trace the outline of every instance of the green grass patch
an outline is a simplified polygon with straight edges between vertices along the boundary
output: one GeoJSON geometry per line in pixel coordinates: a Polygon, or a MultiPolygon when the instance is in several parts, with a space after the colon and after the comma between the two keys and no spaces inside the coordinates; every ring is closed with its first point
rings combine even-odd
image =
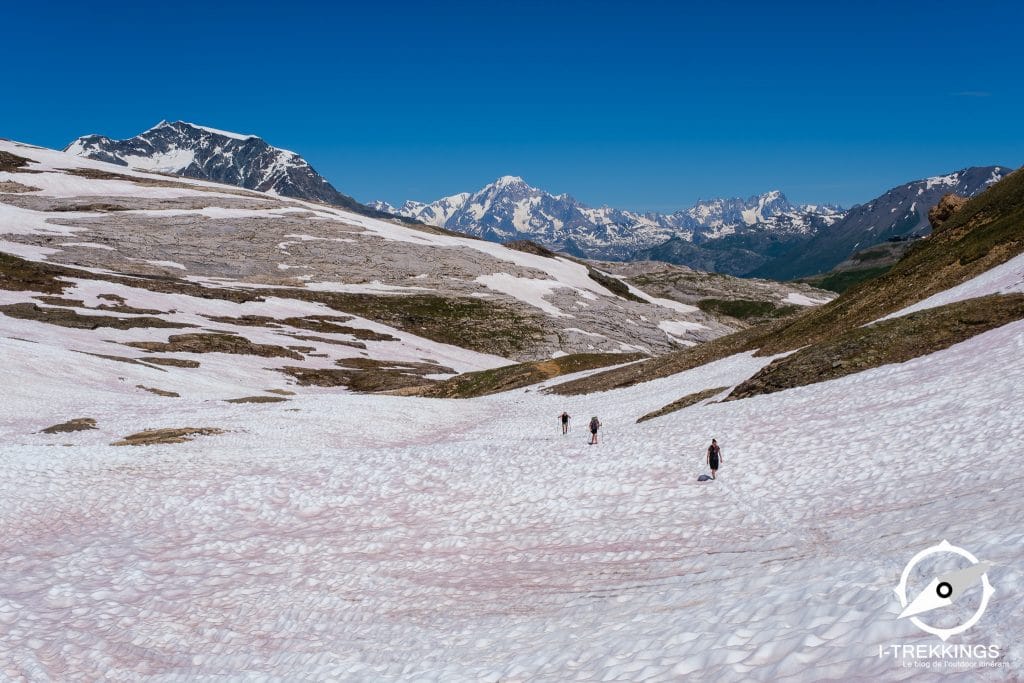
{"type": "Polygon", "coordinates": [[[893,253],[889,248],[873,248],[856,253],[850,258],[855,262],[860,263],[879,260],[887,258],[893,253]]]}
{"type": "Polygon", "coordinates": [[[805,281],[814,286],[836,292],[841,294],[854,286],[876,278],[889,271],[893,266],[882,266],[878,267],[838,271],[829,274],[819,279],[805,281]]]}
{"type": "Polygon", "coordinates": [[[741,320],[755,320],[780,317],[797,311],[800,307],[793,305],[778,305],[770,301],[742,299],[726,299],[708,298],[697,301],[697,305],[703,312],[728,316],[741,320]]]}
{"type": "Polygon", "coordinates": [[[882,321],[863,327],[856,327],[836,337],[803,349],[775,361],[735,389],[726,400],[741,399],[825,381],[889,364],[899,363],[939,351],[987,331],[1024,318],[1024,294],[979,297],[882,321]]]}

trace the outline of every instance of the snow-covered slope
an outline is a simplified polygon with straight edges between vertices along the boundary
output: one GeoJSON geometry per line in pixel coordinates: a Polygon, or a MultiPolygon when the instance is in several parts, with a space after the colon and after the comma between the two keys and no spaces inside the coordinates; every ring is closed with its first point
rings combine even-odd
{"type": "MultiPolygon", "coordinates": [[[[466,299],[518,301],[517,315],[531,308],[567,340],[619,335],[586,316],[623,321],[634,345],[664,324],[685,335],[691,312],[678,302],[621,304],[588,275],[584,265],[205,182],[161,177],[5,141],[0,144],[0,348],[4,388],[0,419],[0,678],[15,680],[163,680],[232,679],[426,681],[929,680],[947,672],[975,681],[1024,678],[1024,615],[1021,611],[1024,427],[1017,404],[1024,375],[1024,322],[1013,322],[937,352],[828,381],[737,401],[714,402],[774,359],[743,353],[624,389],[567,398],[529,389],[462,401],[373,395],[297,385],[283,366],[320,370],[371,365],[377,376],[400,364],[483,370],[505,361],[418,334],[445,307],[382,323],[368,298],[446,291],[466,299]],[[997,654],[941,670],[927,648],[944,644],[905,619],[893,590],[913,555],[945,539],[987,560],[995,595],[975,627],[947,643],[997,654]],[[149,349],[176,334],[212,331],[230,345],[243,340],[293,356],[149,349]],[[193,440],[146,446],[113,446],[127,435],[150,429],[207,429],[193,440]],[[638,424],[636,419],[683,396],[716,388],[723,391],[696,405],[638,424]],[[724,459],[717,482],[697,483],[711,437],[721,443],[724,459]],[[41,430],[75,418],[91,418],[95,428],[54,434],[41,430]],[[588,446],[583,426],[592,414],[603,421],[599,445],[588,446]],[[94,328],[87,317],[115,316],[132,326],[94,328]],[[70,328],[20,315],[30,309],[74,323],[70,328]],[[556,421],[563,409],[575,418],[565,437],[556,421]],[[363,309],[340,322],[342,300],[363,309]],[[153,319],[197,328],[153,327],[153,319]]],[[[923,306],[1022,287],[1019,256],[919,304],[923,306]]],[[[935,619],[965,620],[981,601],[974,585],[935,619]]],[[[912,574],[910,593],[925,590],[934,572],[912,574]]]]}
{"type": "MultiPolygon", "coordinates": [[[[1019,608],[1024,507],[1019,491],[1024,428],[1014,408],[1023,378],[1024,323],[1016,323],[915,361],[757,399],[704,405],[638,425],[633,420],[676,396],[737,383],[771,360],[739,356],[634,388],[572,399],[519,392],[466,401],[339,395],[300,396],[280,405],[229,404],[203,399],[217,395],[193,369],[169,368],[166,377],[189,398],[171,399],[132,392],[131,385],[153,382],[157,371],[128,364],[112,373],[104,360],[70,353],[52,340],[1,339],[7,383],[0,413],[0,532],[11,550],[0,564],[0,672],[13,680],[246,678],[406,681],[502,680],[904,680],[923,675],[912,659],[890,654],[890,647],[943,645],[902,618],[894,590],[904,565],[917,552],[946,538],[990,562],[995,595],[977,626],[949,644],[1000,648],[998,657],[955,670],[971,680],[1015,680],[1024,675],[1024,618],[1019,608]],[[116,448],[109,443],[141,428],[218,427],[226,433],[170,445],[116,448]],[[699,485],[704,449],[712,436],[722,444],[724,463],[717,482],[699,485]],[[999,438],[998,467],[964,461],[981,431],[999,438]],[[98,429],[50,436],[37,432],[49,424],[84,415],[96,418],[98,429]],[[600,445],[587,447],[581,425],[594,413],[604,422],[600,445]],[[575,417],[572,432],[562,438],[554,418],[564,409],[575,417]]],[[[977,605],[976,589],[954,611],[961,620],[977,605]]],[[[912,589],[923,589],[930,576],[913,576],[912,589]]]]}
{"type": "Polygon", "coordinates": [[[671,214],[639,213],[607,207],[594,208],[583,205],[567,194],[554,195],[531,186],[517,176],[504,176],[474,193],[460,193],[429,203],[408,201],[398,208],[376,201],[373,207],[452,230],[500,242],[521,239],[530,239],[552,249],[590,258],[629,259],[638,251],[654,247],[672,238],[699,243],[713,240],[740,232],[754,232],[773,235],[776,239],[811,233],[841,218],[843,210],[832,206],[794,206],[778,190],[746,199],[737,198],[703,201],[688,209],[671,214]]]}
{"type": "MultiPolygon", "coordinates": [[[[658,300],[639,292],[636,299],[622,298],[599,282],[592,267],[578,262],[514,250],[494,243],[410,227],[325,206],[198,181],[149,174],[64,153],[0,141],[0,150],[25,159],[24,165],[0,171],[0,182],[13,183],[22,190],[0,195],[0,252],[108,273],[182,280],[185,284],[215,287],[212,297],[225,287],[253,292],[280,287],[275,296],[325,303],[340,311],[421,337],[515,360],[547,358],[556,353],[638,351],[653,353],[719,336],[734,329],[692,306],[658,300]]],[[[341,350],[326,346],[310,352],[336,359],[341,350]]]]}
{"type": "Polygon", "coordinates": [[[312,168],[307,161],[294,152],[273,147],[257,136],[229,132],[181,121],[163,122],[132,138],[116,140],[100,135],[83,136],[71,143],[64,151],[83,157],[144,170],[187,176],[295,198],[312,200],[361,211],[368,209],[338,191],[312,168]]]}

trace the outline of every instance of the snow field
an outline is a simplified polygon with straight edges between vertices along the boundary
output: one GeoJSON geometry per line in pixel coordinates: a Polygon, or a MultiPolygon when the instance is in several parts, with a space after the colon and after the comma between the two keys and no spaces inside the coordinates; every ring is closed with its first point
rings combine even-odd
{"type": "Polygon", "coordinates": [[[879,644],[931,642],[898,614],[892,589],[910,555],[946,537],[998,565],[991,574],[997,593],[983,619],[961,642],[1002,644],[1005,669],[976,672],[975,680],[1022,676],[1019,562],[1024,533],[1020,492],[1024,417],[1012,407],[1023,377],[1024,323],[1014,323],[925,358],[779,394],[695,407],[638,425],[635,418],[692,391],[738,383],[769,361],[744,354],[654,382],[597,395],[565,398],[520,391],[467,401],[328,394],[298,396],[286,404],[252,406],[131,396],[96,369],[69,374],[56,367],[58,350],[22,342],[5,348],[6,370],[23,379],[0,408],[4,445],[0,451],[0,534],[8,550],[0,558],[0,673],[8,678],[193,680],[208,677],[365,680],[898,680],[929,675],[877,657],[879,644]],[[118,449],[104,444],[144,426],[219,426],[229,433],[166,446],[118,449]],[[33,434],[58,412],[63,418],[93,415],[100,430],[55,436],[33,434]],[[704,449],[713,435],[723,446],[720,481],[698,485],[704,449]],[[596,413],[605,424],[599,446],[586,446],[585,422],[596,413]],[[978,461],[978,437],[998,441],[998,463],[978,461]],[[556,417],[564,409],[574,416],[572,432],[563,438],[556,417]]]}

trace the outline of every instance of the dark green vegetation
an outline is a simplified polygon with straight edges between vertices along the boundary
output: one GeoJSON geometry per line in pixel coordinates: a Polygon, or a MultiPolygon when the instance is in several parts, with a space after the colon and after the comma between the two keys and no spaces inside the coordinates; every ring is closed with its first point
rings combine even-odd
{"type": "MultiPolygon", "coordinates": [[[[1024,172],[1018,170],[968,202],[945,223],[941,232],[914,243],[890,271],[855,286],[830,303],[787,318],[782,318],[691,348],[553,387],[551,393],[574,395],[628,386],[673,374],[744,351],[757,351],[756,355],[763,356],[819,345],[825,348],[836,340],[845,339],[857,360],[847,362],[858,371],[906,358],[899,351],[889,352],[882,347],[890,343],[888,334],[874,332],[853,345],[859,327],[970,279],[1024,252],[1024,172]]],[[[958,341],[1014,319],[1021,311],[1009,296],[1005,304],[988,297],[999,310],[987,321],[953,326],[943,315],[920,316],[904,333],[917,335],[918,344],[907,350],[911,358],[944,348],[941,336],[948,334],[958,341]],[[925,330],[930,326],[937,328],[932,334],[925,330]]],[[[807,365],[809,373],[796,382],[787,379],[787,386],[797,386],[830,378],[816,374],[815,366],[807,365]]],[[[812,348],[800,353],[815,353],[812,348]]]]}
{"type": "Polygon", "coordinates": [[[802,280],[814,286],[836,292],[840,294],[854,286],[878,277],[890,270],[892,266],[880,266],[880,267],[845,270],[832,272],[818,279],[808,279],[802,280]]]}
{"type": "Polygon", "coordinates": [[[518,311],[511,306],[469,297],[446,297],[428,294],[402,295],[378,295],[323,292],[314,292],[306,290],[268,290],[266,295],[300,298],[325,304],[335,310],[351,313],[372,320],[436,341],[495,355],[512,356],[529,351],[543,335],[536,316],[518,311]]]}
{"type": "Polygon", "coordinates": [[[897,241],[888,241],[857,252],[828,272],[810,277],[802,278],[798,281],[818,287],[841,293],[855,285],[877,277],[887,272],[916,244],[917,240],[901,240],[897,241]]]}
{"type": "Polygon", "coordinates": [[[802,309],[797,305],[778,305],[770,301],[741,299],[724,299],[706,298],[698,301],[696,305],[704,312],[728,316],[745,321],[757,321],[790,315],[802,309]]]}
{"type": "Polygon", "coordinates": [[[580,353],[542,361],[530,362],[506,366],[490,370],[466,373],[432,385],[419,395],[446,398],[468,398],[492,394],[524,387],[562,375],[619,364],[632,362],[647,357],[641,354],[580,353]]]}
{"type": "Polygon", "coordinates": [[[697,404],[711,398],[727,389],[729,387],[718,387],[697,392],[683,397],[661,408],[646,414],[637,419],[637,423],[639,423],[674,412],[697,404]]]}
{"type": "Polygon", "coordinates": [[[834,339],[824,341],[777,360],[735,389],[726,400],[734,400],[834,379],[883,365],[903,362],[941,350],[979,334],[1016,320],[1024,319],[1024,294],[996,295],[972,299],[918,312],[852,329],[834,339]]]}
{"type": "Polygon", "coordinates": [[[322,369],[318,368],[284,367],[279,370],[293,377],[303,386],[345,387],[353,391],[365,393],[404,390],[429,385],[435,381],[425,376],[436,374],[454,374],[454,370],[435,363],[382,360],[363,358],[348,358],[335,361],[340,368],[322,369]]]}

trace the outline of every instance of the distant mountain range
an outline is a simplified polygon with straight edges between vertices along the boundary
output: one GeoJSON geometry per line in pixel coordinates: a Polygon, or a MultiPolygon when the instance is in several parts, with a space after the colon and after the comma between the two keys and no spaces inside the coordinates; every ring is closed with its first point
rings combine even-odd
{"type": "Polygon", "coordinates": [[[284,196],[319,201],[369,215],[416,221],[496,242],[531,240],[550,249],[579,257],[606,260],[657,260],[731,275],[789,279],[828,271],[855,251],[892,238],[928,232],[927,210],[950,191],[970,198],[1011,172],[1000,166],[975,167],[900,185],[871,201],[848,210],[834,205],[795,205],[777,190],[752,197],[704,200],[672,214],[642,213],[608,207],[590,208],[567,194],[556,195],[531,186],[517,176],[504,176],[475,192],[463,192],[428,203],[407,201],[397,208],[379,200],[367,206],[336,190],[298,154],[273,147],[255,135],[243,135],[180,121],[171,123],[165,121],[135,137],[120,141],[99,135],[82,136],[66,148],[66,152],[121,165],[225,183],[284,196]]]}
{"type": "Polygon", "coordinates": [[[898,186],[866,204],[847,210],[835,205],[794,205],[778,190],[752,197],[704,200],[672,214],[640,213],[607,207],[589,208],[567,194],[552,195],[513,176],[504,176],[474,193],[463,192],[428,203],[408,201],[397,208],[380,201],[371,203],[374,208],[491,241],[532,240],[554,250],[586,258],[613,260],[658,260],[698,269],[735,275],[788,279],[827,271],[857,249],[890,239],[928,231],[927,211],[948,191],[971,197],[1011,172],[1007,167],[975,167],[898,186]]]}
{"type": "Polygon", "coordinates": [[[374,208],[492,241],[532,240],[554,250],[586,258],[629,260],[672,239],[680,239],[697,244],[714,241],[733,235],[751,233],[772,235],[782,238],[812,234],[844,217],[841,208],[835,206],[793,205],[778,190],[750,198],[717,199],[699,202],[692,207],[670,214],[640,213],[608,207],[592,208],[582,204],[567,194],[554,195],[529,185],[519,177],[505,176],[474,193],[460,193],[429,203],[408,201],[398,208],[382,202],[371,203],[374,208]]]}
{"type": "Polygon", "coordinates": [[[258,136],[229,132],[181,121],[161,123],[132,138],[116,140],[100,135],[86,135],[72,142],[64,151],[88,158],[143,170],[167,173],[228,184],[287,197],[319,201],[369,215],[381,214],[340,192],[314,170],[308,162],[296,153],[271,146],[258,136]]]}
{"type": "Polygon", "coordinates": [[[851,208],[842,219],[825,230],[820,231],[796,250],[791,250],[746,274],[783,280],[811,275],[828,271],[858,250],[895,238],[929,233],[931,229],[928,219],[928,210],[937,204],[944,194],[953,193],[966,197],[973,197],[1009,174],[1013,169],[1000,166],[970,167],[948,174],[914,181],[895,187],[869,202],[851,208]]]}

